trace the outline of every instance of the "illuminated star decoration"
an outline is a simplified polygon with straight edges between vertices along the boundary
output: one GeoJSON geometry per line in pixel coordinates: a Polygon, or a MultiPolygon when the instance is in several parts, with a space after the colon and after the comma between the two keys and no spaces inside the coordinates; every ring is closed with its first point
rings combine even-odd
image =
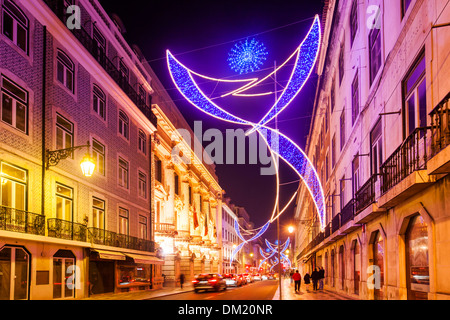
{"type": "MultiPolygon", "coordinates": [[[[314,201],[318,214],[321,231],[325,226],[325,215],[326,211],[324,194],[319,177],[313,165],[301,148],[286,136],[266,125],[269,122],[289,106],[302,89],[312,72],[319,53],[321,38],[320,21],[317,15],[307,35],[297,49],[283,64],[272,73],[260,80],[254,78],[235,80],[221,80],[199,74],[189,69],[180,62],[167,50],[167,61],[170,74],[178,90],[193,106],[211,116],[224,121],[252,127],[247,134],[255,131],[262,136],[267,145],[272,156],[276,155],[282,159],[297,173],[308,189],[314,201]],[[254,87],[286,65],[288,61],[296,56],[296,61],[288,83],[279,98],[259,123],[254,123],[234,115],[219,106],[201,90],[194,79],[194,75],[211,81],[245,83],[242,87],[222,96],[231,95],[237,96],[254,87]]],[[[295,197],[295,193],[286,207],[277,215],[275,204],[271,218],[264,227],[254,230],[259,238],[267,229],[269,225],[280,216],[295,197]]],[[[276,167],[277,181],[277,193],[276,204],[279,200],[279,188],[280,184],[278,172],[278,167],[276,167]]],[[[248,240],[241,238],[244,242],[234,251],[235,255],[245,243],[255,240],[256,236],[248,240]]],[[[239,231],[236,227],[238,235],[242,236],[239,231]]]]}
{"type": "Polygon", "coordinates": [[[267,58],[268,53],[264,45],[253,38],[249,41],[247,38],[244,42],[241,41],[234,46],[229,53],[228,62],[231,69],[236,72],[240,74],[244,74],[258,70],[262,66],[264,62],[267,58]]]}

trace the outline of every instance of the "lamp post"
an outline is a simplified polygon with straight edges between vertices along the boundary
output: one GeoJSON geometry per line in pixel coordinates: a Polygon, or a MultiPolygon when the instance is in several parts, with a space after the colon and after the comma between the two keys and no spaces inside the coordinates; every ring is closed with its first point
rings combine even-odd
{"type": "Polygon", "coordinates": [[[46,171],[52,166],[56,166],[60,161],[68,158],[72,156],[74,151],[78,149],[86,148],[89,150],[83,158],[81,164],[80,164],[83,175],[87,177],[91,177],[95,168],[95,163],[91,157],[89,152],[90,145],[88,141],[87,145],[85,145],[68,148],[51,151],[47,149],[46,152],[46,171]]]}

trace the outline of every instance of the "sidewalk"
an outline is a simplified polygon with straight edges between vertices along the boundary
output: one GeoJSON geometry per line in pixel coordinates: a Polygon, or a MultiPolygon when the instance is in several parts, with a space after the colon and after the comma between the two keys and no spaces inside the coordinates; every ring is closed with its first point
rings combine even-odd
{"type": "MultiPolygon", "coordinates": [[[[356,300],[355,298],[336,293],[328,290],[323,290],[313,291],[312,282],[309,287],[307,291],[306,286],[302,281],[301,287],[299,293],[295,293],[294,281],[291,284],[290,279],[282,279],[282,296],[283,300],[356,300]]],[[[280,293],[279,286],[274,296],[273,300],[279,300],[280,293]]]]}
{"type": "Polygon", "coordinates": [[[83,300],[143,300],[172,295],[193,291],[193,286],[188,284],[181,289],[180,287],[174,288],[173,287],[169,288],[165,287],[162,289],[158,289],[142,291],[135,291],[119,293],[110,293],[94,295],[88,298],[80,299],[83,300]]]}

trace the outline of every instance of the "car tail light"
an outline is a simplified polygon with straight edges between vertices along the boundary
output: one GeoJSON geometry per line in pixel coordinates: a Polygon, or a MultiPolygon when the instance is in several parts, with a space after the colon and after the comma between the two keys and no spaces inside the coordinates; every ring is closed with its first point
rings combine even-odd
{"type": "Polygon", "coordinates": [[[217,279],[211,279],[207,282],[212,283],[216,283],[217,281],[217,279]]]}
{"type": "Polygon", "coordinates": [[[192,280],[193,285],[194,284],[196,284],[200,281],[198,280],[192,280]]]}

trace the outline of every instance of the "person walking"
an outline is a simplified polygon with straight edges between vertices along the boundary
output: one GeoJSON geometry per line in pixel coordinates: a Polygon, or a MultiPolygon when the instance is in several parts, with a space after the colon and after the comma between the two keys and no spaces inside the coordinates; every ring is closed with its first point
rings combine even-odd
{"type": "Polygon", "coordinates": [[[183,285],[185,281],[185,277],[183,273],[181,273],[179,277],[181,289],[183,289],[183,285]]]}
{"type": "Polygon", "coordinates": [[[295,284],[295,293],[296,293],[300,291],[301,283],[301,276],[297,269],[294,274],[293,272],[292,278],[295,284]]]}
{"type": "Polygon", "coordinates": [[[304,282],[305,284],[307,292],[309,287],[310,281],[310,277],[309,273],[306,273],[304,277],[304,282]]]}
{"type": "Polygon", "coordinates": [[[319,271],[319,290],[323,290],[324,284],[325,272],[323,267],[321,267],[319,271]]]}
{"type": "Polygon", "coordinates": [[[313,282],[313,290],[316,291],[317,291],[318,287],[319,273],[317,268],[314,268],[316,269],[312,272],[311,277],[311,278],[313,282]]]}

